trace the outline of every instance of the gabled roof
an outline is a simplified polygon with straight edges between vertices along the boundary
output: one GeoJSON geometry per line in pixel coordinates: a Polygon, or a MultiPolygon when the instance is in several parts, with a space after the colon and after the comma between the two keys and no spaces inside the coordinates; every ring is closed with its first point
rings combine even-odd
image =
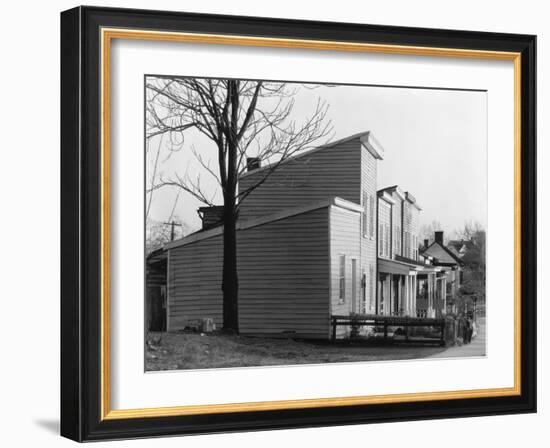
{"type": "Polygon", "coordinates": [[[436,262],[447,264],[452,263],[456,264],[463,265],[463,261],[444,245],[434,241],[428,247],[421,250],[421,254],[426,254],[433,256],[436,262]],[[434,249],[441,248],[445,255],[446,253],[450,259],[446,261],[440,257],[433,255],[434,249]]]}
{"type": "MultiPolygon", "coordinates": [[[[379,160],[383,160],[384,149],[374,136],[371,131],[363,131],[326,144],[294,155],[281,162],[280,165],[311,155],[321,150],[334,147],[353,140],[358,139],[362,144],[373,156],[379,160]]],[[[250,175],[255,174],[271,167],[274,164],[267,164],[256,169],[245,172],[239,177],[242,179],[250,175]]]]}

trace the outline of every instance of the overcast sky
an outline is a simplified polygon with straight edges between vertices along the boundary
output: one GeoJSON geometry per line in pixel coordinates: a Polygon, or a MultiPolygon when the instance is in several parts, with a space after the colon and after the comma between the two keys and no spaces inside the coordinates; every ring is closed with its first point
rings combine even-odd
{"type": "MultiPolygon", "coordinates": [[[[360,86],[321,86],[315,89],[300,89],[296,97],[292,118],[299,122],[314,110],[318,99],[325,100],[329,104],[328,117],[332,122],[335,140],[359,132],[370,130],[385,149],[384,160],[378,162],[378,189],[397,184],[414,195],[422,208],[420,224],[428,224],[435,220],[439,221],[446,232],[451,232],[463,226],[465,221],[478,221],[486,228],[487,215],[487,97],[485,92],[456,91],[360,86]]],[[[151,140],[147,158],[147,171],[149,180],[157,148],[162,145],[157,170],[167,177],[175,171],[182,174],[187,170],[193,173],[200,169],[191,151],[193,147],[211,161],[212,168],[216,168],[216,148],[210,141],[192,132],[187,135],[184,148],[176,153],[169,153],[165,140],[151,140]]],[[[165,188],[154,192],[148,218],[163,222],[170,217],[175,204],[174,214],[194,229],[201,227],[196,209],[202,205],[187,193],[181,192],[176,203],[177,189],[165,188]]],[[[201,177],[202,186],[216,197],[217,203],[222,203],[215,181],[205,173],[201,177]]]]}

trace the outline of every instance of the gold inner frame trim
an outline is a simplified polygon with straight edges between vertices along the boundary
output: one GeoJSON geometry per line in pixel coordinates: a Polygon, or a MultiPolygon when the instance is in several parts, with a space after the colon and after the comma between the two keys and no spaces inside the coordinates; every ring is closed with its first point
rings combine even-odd
{"type": "Polygon", "coordinates": [[[392,403],[417,402],[439,400],[512,396],[521,394],[521,319],[521,148],[521,53],[462,49],[312,40],[188,33],[149,31],[132,29],[101,28],[101,212],[101,294],[101,420],[107,420],[259,411],[392,403]],[[127,409],[111,409],[110,368],[110,169],[110,52],[112,39],[120,39],[263,47],[403,55],[498,60],[513,61],[514,65],[514,259],[514,387],[467,390],[380,395],[252,402],[127,409]]]}

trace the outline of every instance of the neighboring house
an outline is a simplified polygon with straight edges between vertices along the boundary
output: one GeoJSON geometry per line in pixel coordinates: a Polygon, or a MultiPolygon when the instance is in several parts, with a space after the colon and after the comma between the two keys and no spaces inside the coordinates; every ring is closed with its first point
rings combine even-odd
{"type": "Polygon", "coordinates": [[[447,243],[447,248],[454,254],[459,258],[462,259],[467,253],[470,250],[474,247],[474,241],[469,240],[460,239],[462,240],[452,240],[447,243]]]}
{"type": "Polygon", "coordinates": [[[434,258],[426,254],[421,253],[419,256],[422,266],[417,276],[417,306],[416,313],[417,317],[427,317],[431,318],[435,317],[440,318],[446,314],[447,306],[446,279],[446,268],[436,265],[434,258]]]}
{"type": "Polygon", "coordinates": [[[444,280],[441,274],[441,289],[444,284],[445,298],[445,303],[440,305],[440,312],[455,311],[455,304],[459,289],[462,282],[463,263],[458,255],[456,255],[456,251],[452,250],[444,244],[444,233],[436,230],[434,242],[428,245],[426,240],[421,252],[424,257],[431,259],[434,266],[443,268],[444,280]]]}
{"type": "Polygon", "coordinates": [[[146,327],[148,331],[166,331],[166,297],[167,275],[167,253],[162,247],[150,253],[146,258],[146,292],[145,296],[146,300],[146,327]]]}
{"type": "Polygon", "coordinates": [[[378,233],[377,288],[377,306],[375,310],[376,314],[400,316],[416,316],[417,274],[420,269],[418,261],[418,251],[415,245],[418,238],[418,215],[421,210],[413,196],[409,192],[404,192],[397,186],[393,186],[378,191],[378,201],[377,224],[378,233]]]}
{"type": "MultiPolygon", "coordinates": [[[[354,313],[372,313],[376,311],[377,240],[376,191],[377,162],[383,158],[383,149],[370,132],[364,132],[303,153],[282,163],[272,172],[270,166],[260,167],[256,160],[252,169],[239,179],[239,191],[241,195],[247,194],[251,186],[262,180],[261,185],[249,193],[240,207],[237,228],[237,264],[239,280],[239,324],[241,333],[268,336],[288,335],[307,338],[330,338],[330,316],[354,313]]],[[[168,331],[181,330],[195,320],[212,317],[219,328],[222,324],[222,300],[223,226],[212,227],[212,217],[208,209],[202,208],[204,229],[179,240],[167,244],[168,288],[167,323],[168,331]]],[[[339,336],[348,330],[341,328],[339,336]]]]}

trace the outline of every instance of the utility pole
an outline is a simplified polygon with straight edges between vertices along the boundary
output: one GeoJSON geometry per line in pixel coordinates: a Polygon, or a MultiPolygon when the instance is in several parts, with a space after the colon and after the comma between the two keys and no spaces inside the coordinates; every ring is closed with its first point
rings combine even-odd
{"type": "Polygon", "coordinates": [[[166,222],[162,224],[166,225],[170,225],[171,227],[171,232],[170,241],[174,241],[175,237],[175,226],[183,227],[181,226],[183,225],[172,220],[171,222],[166,222]]]}

